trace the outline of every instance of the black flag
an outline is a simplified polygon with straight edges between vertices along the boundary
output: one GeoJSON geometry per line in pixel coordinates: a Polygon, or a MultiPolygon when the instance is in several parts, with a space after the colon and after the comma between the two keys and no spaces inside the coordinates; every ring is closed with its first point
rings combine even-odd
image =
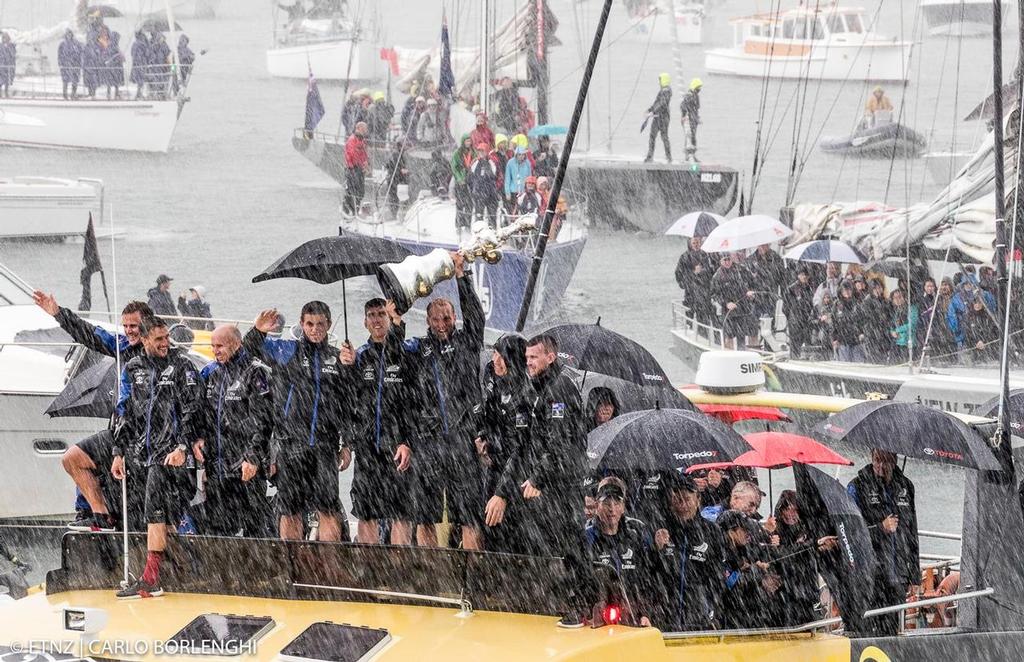
{"type": "Polygon", "coordinates": [[[98,248],[92,216],[90,212],[85,238],[83,257],[83,264],[80,277],[82,288],[82,296],[79,305],[79,310],[87,311],[91,309],[91,278],[93,273],[100,272],[103,282],[104,296],[107,297],[105,279],[99,257],[98,248]]]}

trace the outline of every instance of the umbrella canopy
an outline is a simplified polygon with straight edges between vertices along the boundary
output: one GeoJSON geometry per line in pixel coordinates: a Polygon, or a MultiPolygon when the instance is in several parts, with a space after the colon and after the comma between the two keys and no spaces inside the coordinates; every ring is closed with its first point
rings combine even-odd
{"type": "Polygon", "coordinates": [[[531,137],[563,135],[567,134],[568,130],[566,126],[549,124],[535,126],[528,131],[528,135],[531,137]]]}
{"type": "Polygon", "coordinates": [[[834,240],[816,240],[799,244],[786,251],[784,258],[791,260],[824,264],[830,262],[836,262],[846,264],[863,264],[866,260],[856,249],[843,242],[834,240]]]}
{"type": "Polygon", "coordinates": [[[736,459],[734,463],[738,466],[765,468],[771,469],[791,466],[795,462],[806,464],[819,464],[852,465],[853,462],[813,439],[805,436],[782,432],[757,432],[743,436],[753,449],[736,459]]]}
{"type": "Polygon", "coordinates": [[[288,252],[251,280],[256,283],[273,279],[290,277],[308,280],[321,284],[328,284],[356,276],[376,275],[379,265],[400,262],[411,254],[409,250],[392,240],[351,233],[329,236],[308,241],[288,252]]]}
{"type": "Polygon", "coordinates": [[[45,413],[52,417],[70,416],[96,418],[108,418],[113,414],[115,393],[118,379],[116,363],[113,358],[105,357],[99,362],[74,376],[46,409],[45,413]]]}
{"type": "Polygon", "coordinates": [[[647,409],[661,408],[697,411],[696,407],[681,393],[672,387],[643,386],[618,378],[598,373],[581,371],[570,366],[564,366],[565,373],[581,388],[584,404],[588,403],[591,395],[595,389],[606,389],[612,393],[618,405],[618,414],[647,409]]]}
{"type": "Polygon", "coordinates": [[[790,422],[791,420],[782,410],[774,407],[706,403],[696,405],[699,410],[720,420],[730,425],[743,420],[757,420],[790,422]]]}
{"type": "Polygon", "coordinates": [[[940,410],[915,403],[878,400],[862,402],[832,416],[815,427],[814,433],[819,439],[841,441],[866,450],[876,448],[897,454],[965,468],[984,470],[1000,470],[1000,465],[980,434],[956,418],[940,410]]]}
{"type": "Polygon", "coordinates": [[[664,370],[653,356],[640,344],[600,325],[600,318],[597,323],[592,325],[570,324],[554,326],[544,332],[554,338],[558,346],[559,357],[569,366],[588,372],[598,373],[643,386],[671,387],[671,383],[664,370]]]}
{"type": "Polygon", "coordinates": [[[594,429],[588,436],[588,457],[592,468],[599,471],[634,472],[683,471],[689,465],[701,462],[720,460],[731,461],[751,448],[740,435],[720,421],[697,412],[674,409],[654,409],[637,411],[621,415],[594,429]]]}
{"type": "Polygon", "coordinates": [[[87,11],[87,15],[91,17],[96,16],[104,18],[114,18],[123,17],[124,15],[117,7],[104,4],[90,5],[87,11]]]}
{"type": "MultiPolygon", "coordinates": [[[[140,22],[136,29],[148,32],[170,32],[169,25],[166,16],[162,13],[154,13],[140,22]]],[[[181,32],[183,27],[175,20],[174,27],[174,32],[181,32]]]]}
{"type": "Polygon", "coordinates": [[[680,217],[665,231],[666,235],[693,237],[706,237],[720,225],[727,222],[727,219],[723,216],[709,212],[691,212],[680,217]]]}
{"type": "Polygon", "coordinates": [[[792,230],[776,219],[766,215],[749,215],[735,218],[721,225],[708,235],[702,247],[705,252],[713,253],[752,249],[758,246],[779,242],[792,234],[792,230]]]}
{"type": "MultiPolygon", "coordinates": [[[[1020,435],[1023,428],[1024,430],[1024,389],[1017,389],[1011,391],[1009,395],[1009,402],[1007,416],[1009,424],[1013,434],[1020,435]]],[[[976,415],[995,419],[998,415],[999,401],[999,395],[982,404],[974,413],[976,415]]]]}
{"type": "Polygon", "coordinates": [[[822,553],[823,562],[818,563],[818,568],[838,603],[848,630],[863,632],[862,615],[871,605],[875,558],[868,529],[859,509],[842,484],[818,469],[799,463],[793,463],[799,514],[814,540],[829,536],[836,536],[839,544],[834,551],[822,553]]]}

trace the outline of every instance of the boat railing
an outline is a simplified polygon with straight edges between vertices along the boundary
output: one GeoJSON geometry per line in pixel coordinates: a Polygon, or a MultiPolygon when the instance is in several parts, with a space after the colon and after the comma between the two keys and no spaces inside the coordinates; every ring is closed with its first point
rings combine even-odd
{"type": "Polygon", "coordinates": [[[318,139],[326,143],[333,143],[340,144],[343,142],[338,134],[315,131],[309,131],[304,128],[300,127],[293,130],[293,137],[309,140],[318,139]]]}
{"type": "Polygon", "coordinates": [[[663,633],[663,639],[667,641],[675,641],[706,638],[715,638],[722,642],[726,637],[734,637],[776,635],[798,634],[809,633],[828,629],[841,623],[842,619],[838,617],[833,617],[790,627],[776,628],[759,628],[739,629],[707,630],[687,632],[669,632],[663,633]]]}
{"type": "Polygon", "coordinates": [[[326,590],[401,599],[428,602],[439,604],[452,605],[459,607],[461,616],[472,616],[473,608],[471,602],[463,596],[458,598],[424,594],[392,591],[381,589],[360,588],[314,584],[299,583],[293,582],[293,586],[300,588],[326,590]]]}
{"type": "MultiPolygon", "coordinates": [[[[949,605],[963,601],[977,599],[995,594],[995,588],[989,587],[983,589],[934,597],[864,611],[863,618],[871,618],[893,614],[902,614],[908,611],[930,606],[949,605]]],[[[905,618],[899,618],[899,634],[905,634],[905,618]]]]}
{"type": "MultiPolygon", "coordinates": [[[[146,80],[142,100],[160,100],[173,99],[187,87],[187,81],[182,83],[180,72],[182,66],[174,64],[139,65],[137,68],[129,64],[123,67],[95,67],[91,69],[97,77],[96,94],[93,98],[87,95],[87,86],[83,78],[77,85],[76,99],[84,101],[126,101],[135,99],[134,89],[136,85],[125,74],[135,69],[141,70],[146,80]],[[108,74],[120,71],[123,75],[118,98],[106,98],[106,88],[114,86],[107,82],[108,74]]],[[[57,71],[16,77],[10,89],[12,99],[24,98],[63,97],[63,82],[61,73],[57,71]]]]}
{"type": "Polygon", "coordinates": [[[918,536],[922,538],[931,538],[948,540],[961,541],[963,536],[960,534],[923,530],[918,530],[918,536]]]}

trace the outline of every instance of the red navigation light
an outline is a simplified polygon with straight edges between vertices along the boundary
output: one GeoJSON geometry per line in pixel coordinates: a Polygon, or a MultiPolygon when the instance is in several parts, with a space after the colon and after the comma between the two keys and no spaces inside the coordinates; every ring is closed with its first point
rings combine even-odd
{"type": "Polygon", "coordinates": [[[622,614],[621,609],[615,605],[608,605],[604,608],[603,615],[603,620],[606,625],[615,625],[620,622],[622,614]]]}

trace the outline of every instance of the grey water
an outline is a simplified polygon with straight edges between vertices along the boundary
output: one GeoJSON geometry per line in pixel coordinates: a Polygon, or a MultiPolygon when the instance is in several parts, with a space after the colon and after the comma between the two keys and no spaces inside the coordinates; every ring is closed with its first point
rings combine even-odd
{"type": "MultiPolygon", "coordinates": [[[[102,228],[114,228],[120,239],[101,242],[101,257],[119,303],[143,296],[161,272],[175,278],[173,294],[197,284],[205,285],[215,318],[252,319],[261,308],[276,306],[293,322],[303,301],[318,297],[340,307],[340,289],[290,279],[253,285],[250,279],[293,245],[337,232],[341,189],[291,148],[292,131],[303,122],[306,81],[273,79],[265,71],[265,51],[271,40],[272,2],[223,0],[217,20],[181,22],[194,50],[209,49],[197,60],[186,105],[167,155],[36,150],[0,147],[0,174],[102,178],[109,215],[102,228]]],[[[591,86],[589,108],[575,147],[643,157],[647,139],[638,129],[656,92],[658,72],[672,73],[674,93],[671,135],[678,159],[684,138],[678,122],[678,102],[691,76],[704,79],[700,159],[740,169],[748,186],[758,117],[770,148],[753,211],[772,214],[785,203],[796,107],[802,107],[799,153],[807,159],[795,197],[796,202],[871,200],[903,205],[932,198],[941,187],[928,179],[922,160],[856,160],[817,153],[816,137],[849,134],[859,119],[871,85],[860,81],[811,83],[798,97],[796,83],[769,82],[762,114],[760,81],[707,74],[703,67],[703,48],[731,45],[730,17],[751,13],[751,3],[739,0],[712,3],[703,46],[681,47],[682,81],[674,68],[671,47],[630,31],[621,6],[613,11],[591,86]]],[[[687,383],[693,375],[671,351],[671,303],[679,297],[672,270],[686,240],[594,227],[568,293],[561,317],[584,322],[602,318],[602,324],[633,338],[651,350],[676,382],[687,383]]],[[[985,128],[960,120],[991,91],[991,40],[927,37],[914,3],[871,0],[862,4],[882,34],[915,42],[908,83],[884,86],[904,121],[928,137],[934,150],[973,149],[985,128]]],[[[600,5],[599,0],[551,0],[550,7],[559,18],[558,47],[551,50],[552,122],[568,123],[600,5]]],[[[382,19],[385,44],[429,48],[438,42],[442,8],[463,13],[452,17],[454,46],[476,46],[479,3],[382,0],[373,4],[382,19]]],[[[36,287],[53,291],[64,305],[77,302],[81,244],[0,243],[0,260],[36,287]]],[[[913,462],[907,470],[918,483],[922,528],[959,529],[960,478],[934,466],[913,462]]],[[[25,28],[63,18],[71,1],[8,0],[0,4],[0,24],[25,28]]],[[[327,113],[319,129],[330,132],[337,130],[343,93],[341,84],[320,82],[327,113]]],[[[1017,55],[1015,14],[1010,14],[1004,46],[1005,71],[1012,71],[1017,55]]],[[[374,294],[377,285],[364,278],[348,286],[354,303],[374,294]]],[[[350,321],[353,339],[361,338],[358,313],[350,321]]],[[[514,2],[497,2],[499,15],[509,15],[514,2]]],[[[95,307],[104,304],[94,288],[95,307]]]]}

